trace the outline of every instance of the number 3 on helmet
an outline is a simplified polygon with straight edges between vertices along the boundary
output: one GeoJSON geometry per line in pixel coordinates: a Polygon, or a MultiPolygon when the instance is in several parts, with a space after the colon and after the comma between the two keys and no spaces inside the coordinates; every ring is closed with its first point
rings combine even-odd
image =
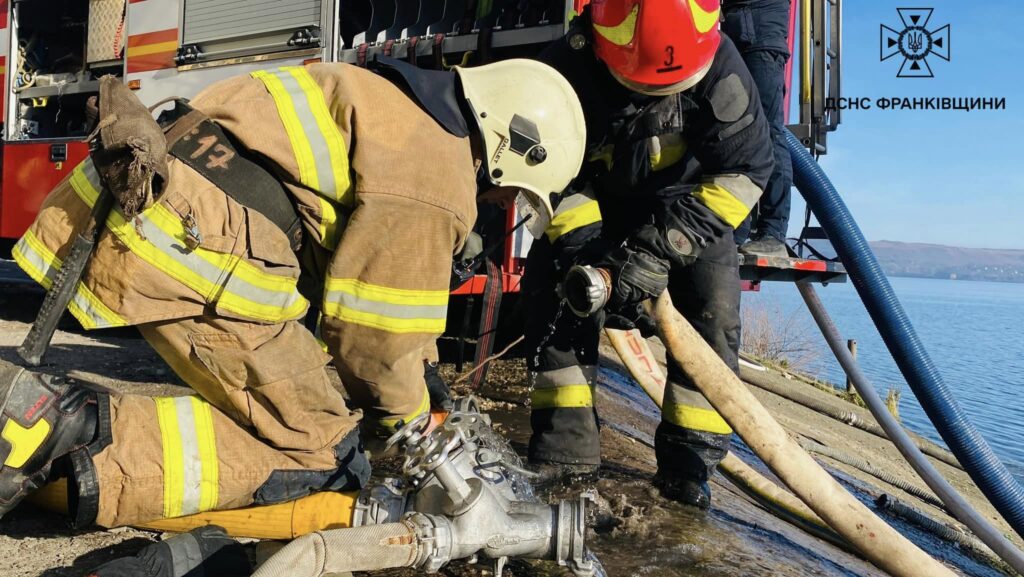
{"type": "Polygon", "coordinates": [[[626,87],[643,94],[658,96],[677,93],[691,88],[701,80],[710,68],[720,43],[719,27],[720,11],[720,0],[591,0],[590,5],[595,53],[608,67],[613,76],[626,87]]]}

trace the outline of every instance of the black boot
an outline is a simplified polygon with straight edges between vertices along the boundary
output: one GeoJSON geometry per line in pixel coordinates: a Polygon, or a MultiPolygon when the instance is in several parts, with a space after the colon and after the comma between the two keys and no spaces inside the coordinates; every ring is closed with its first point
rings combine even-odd
{"type": "MultiPolygon", "coordinates": [[[[10,511],[26,496],[47,482],[56,460],[83,449],[96,438],[98,427],[98,394],[66,383],[57,378],[35,373],[0,360],[0,518],[10,511]]],[[[83,475],[83,466],[91,468],[91,458],[86,450],[70,464],[74,483],[80,491],[84,487],[89,489],[89,495],[82,495],[73,490],[69,491],[78,500],[90,498],[89,509],[95,509],[95,476],[90,469],[83,475]]],[[[84,505],[77,501],[71,505],[84,505]]]]}
{"type": "Polygon", "coordinates": [[[731,435],[718,434],[684,428],[663,421],[659,424],[655,437],[655,446],[658,465],[658,471],[653,481],[665,498],[702,509],[709,509],[711,502],[711,493],[708,481],[714,470],[727,453],[731,444],[731,435]]]}

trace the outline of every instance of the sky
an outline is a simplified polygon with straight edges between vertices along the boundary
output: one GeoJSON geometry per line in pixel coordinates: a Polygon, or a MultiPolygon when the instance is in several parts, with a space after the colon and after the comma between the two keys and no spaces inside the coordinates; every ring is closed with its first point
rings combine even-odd
{"type": "MultiPolygon", "coordinates": [[[[991,97],[1007,99],[1005,111],[950,111],[854,110],[844,112],[843,123],[828,139],[828,154],[820,161],[869,240],[920,242],[980,248],[1024,248],[1024,71],[1024,3],[1019,0],[988,0],[984,2],[957,0],[844,0],[844,22],[842,84],[844,96],[876,99],[896,97],[991,97]],[[900,55],[880,63],[880,25],[902,30],[896,8],[935,8],[927,29],[932,30],[951,24],[951,62],[932,55],[928,59],[935,78],[896,78],[902,60],[900,55]]],[[[794,194],[789,236],[797,236],[804,221],[804,204],[798,194],[794,194]]]]}

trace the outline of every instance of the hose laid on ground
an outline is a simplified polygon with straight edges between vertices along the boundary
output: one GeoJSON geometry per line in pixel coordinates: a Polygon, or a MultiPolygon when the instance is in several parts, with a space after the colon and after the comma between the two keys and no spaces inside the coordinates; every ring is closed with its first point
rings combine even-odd
{"type": "Polygon", "coordinates": [[[851,495],[812,458],[797,445],[739,379],[710,348],[704,340],[676,310],[667,292],[657,298],[654,314],[660,334],[671,357],[714,407],[749,446],[790,489],[839,534],[849,541],[871,562],[895,577],[952,577],[954,573],[927,554],[875,515],[851,495]]]}
{"type": "MultiPolygon", "coordinates": [[[[779,384],[773,376],[767,373],[756,371],[741,367],[741,378],[746,382],[759,388],[806,407],[843,423],[884,439],[891,439],[883,428],[852,411],[845,411],[797,390],[779,384]]],[[[929,442],[920,440],[911,440],[917,448],[926,454],[957,468],[962,470],[954,455],[929,442]]]]}
{"type": "Polygon", "coordinates": [[[324,531],[311,533],[292,541],[271,557],[251,577],[320,577],[325,574],[378,570],[412,566],[418,561],[420,544],[413,523],[400,522],[324,531]]]}
{"type": "Polygon", "coordinates": [[[945,510],[945,505],[936,496],[926,489],[908,482],[898,476],[878,468],[865,461],[854,456],[808,439],[802,439],[798,442],[804,450],[830,458],[838,462],[845,464],[902,490],[920,499],[925,502],[945,510]]]}
{"type": "Polygon", "coordinates": [[[925,350],[867,242],[840,196],[819,165],[791,132],[783,130],[792,157],[795,183],[828,236],[847,270],[854,286],[899,368],[937,430],[977,485],[1018,535],[1024,537],[1024,490],[999,460],[958,404],[925,350]]]}
{"type": "MultiPolygon", "coordinates": [[[[758,472],[731,451],[718,465],[718,470],[739,489],[777,516],[810,534],[851,552],[855,552],[851,545],[835,532],[801,501],[758,472]]],[[[647,342],[635,331],[625,331],[613,329],[604,330],[623,363],[634,379],[658,407],[662,406],[665,387],[665,377],[653,355],[647,342]]]]}
{"type": "Polygon", "coordinates": [[[948,510],[958,519],[966,525],[993,551],[1020,574],[1024,576],[1024,554],[972,507],[949,483],[918,450],[904,429],[889,412],[874,386],[868,379],[845,345],[843,339],[813,287],[805,283],[798,283],[797,287],[831,350],[863,399],[896,447],[912,467],[943,502],[948,510]]]}
{"type": "Polygon", "coordinates": [[[812,535],[830,543],[848,552],[856,554],[857,550],[833,530],[801,501],[758,472],[730,451],[718,465],[718,470],[739,489],[766,508],[773,514],[812,535]]]}
{"type": "Polygon", "coordinates": [[[967,555],[984,563],[992,565],[1011,575],[1013,570],[1000,559],[992,554],[991,550],[980,541],[956,527],[951,526],[931,517],[911,506],[901,502],[891,495],[882,494],[874,500],[876,505],[881,510],[887,511],[913,525],[942,539],[959,545],[967,555]]]}

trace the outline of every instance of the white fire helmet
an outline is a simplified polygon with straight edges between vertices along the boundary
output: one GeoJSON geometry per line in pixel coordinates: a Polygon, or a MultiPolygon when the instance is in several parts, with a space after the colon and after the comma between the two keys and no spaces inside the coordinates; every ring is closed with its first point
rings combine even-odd
{"type": "Polygon", "coordinates": [[[526,226],[534,237],[540,237],[550,224],[553,212],[550,195],[563,191],[577,174],[582,164],[586,144],[585,121],[579,99],[569,82],[553,68],[537,61],[522,59],[512,59],[472,68],[455,67],[462,84],[463,94],[471,110],[485,147],[484,170],[493,185],[521,189],[515,201],[521,217],[530,216],[526,226]]]}

